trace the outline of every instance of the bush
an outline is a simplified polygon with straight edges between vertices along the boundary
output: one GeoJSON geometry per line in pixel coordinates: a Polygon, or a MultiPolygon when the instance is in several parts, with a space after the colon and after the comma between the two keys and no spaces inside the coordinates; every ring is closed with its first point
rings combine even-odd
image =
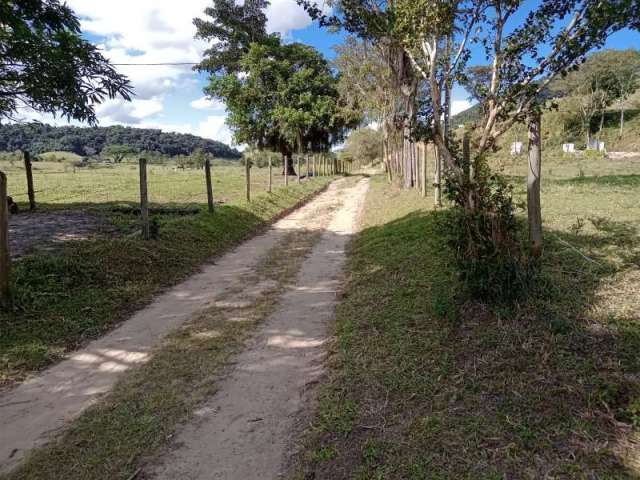
{"type": "Polygon", "coordinates": [[[500,175],[492,174],[481,168],[472,183],[468,178],[456,179],[455,175],[449,175],[446,186],[447,196],[455,202],[456,206],[441,224],[449,244],[454,251],[457,269],[468,294],[474,298],[490,302],[502,303],[515,301],[525,293],[531,283],[533,268],[524,247],[519,240],[519,226],[515,216],[516,207],[512,197],[512,188],[500,175]],[[475,200],[475,208],[471,209],[465,201],[471,195],[475,200]]]}

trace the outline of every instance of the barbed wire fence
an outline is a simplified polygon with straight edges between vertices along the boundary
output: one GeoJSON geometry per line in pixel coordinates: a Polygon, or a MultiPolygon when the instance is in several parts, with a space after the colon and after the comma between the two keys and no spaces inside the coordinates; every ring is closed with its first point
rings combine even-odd
{"type": "MultiPolygon", "coordinates": [[[[142,238],[148,241],[153,235],[151,220],[154,209],[169,212],[190,206],[195,214],[205,207],[210,215],[215,215],[215,204],[224,202],[223,198],[217,198],[215,189],[216,169],[209,158],[204,161],[202,168],[173,168],[163,165],[150,164],[144,156],[139,157],[137,165],[126,163],[130,168],[106,168],[74,167],[72,172],[67,170],[45,172],[35,167],[29,152],[23,152],[23,168],[15,167],[12,161],[7,173],[0,171],[0,306],[9,308],[11,300],[10,288],[11,266],[9,243],[9,219],[11,214],[17,213],[18,202],[28,205],[29,210],[49,209],[50,205],[59,203],[67,210],[80,209],[92,204],[117,203],[128,205],[128,211],[139,214],[142,238]],[[56,173],[67,174],[55,185],[42,187],[38,185],[43,176],[56,173]],[[72,186],[61,184],[75,178],[72,186]],[[108,182],[119,178],[120,182],[108,182]],[[162,206],[169,203],[169,209],[162,206]],[[93,174],[85,176],[85,171],[93,174]]],[[[349,164],[330,154],[309,152],[295,157],[296,179],[298,184],[312,179],[350,173],[351,169],[349,164]]],[[[273,162],[269,161],[268,174],[252,176],[253,163],[259,163],[255,153],[243,156],[244,166],[244,183],[241,174],[231,182],[233,190],[244,189],[246,203],[252,202],[252,193],[260,192],[269,195],[277,188],[286,188],[290,177],[283,168],[280,182],[274,182],[273,162]]],[[[236,191],[236,198],[242,198],[241,193],[236,191]]],[[[36,216],[30,218],[37,222],[36,216]]]]}

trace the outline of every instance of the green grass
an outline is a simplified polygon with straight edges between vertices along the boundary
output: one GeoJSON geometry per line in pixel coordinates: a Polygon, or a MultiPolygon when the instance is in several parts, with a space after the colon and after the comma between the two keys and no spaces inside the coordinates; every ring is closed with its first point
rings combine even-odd
{"type": "MultiPolygon", "coordinates": [[[[463,294],[438,222],[449,213],[430,209],[431,201],[387,185],[383,178],[374,178],[366,203],[364,229],[353,242],[348,268],[350,281],[337,311],[328,380],[321,388],[319,406],[293,474],[296,479],[488,479],[521,478],[619,479],[640,477],[640,267],[640,187],[633,177],[637,172],[631,164],[597,181],[601,165],[584,168],[584,176],[595,180],[571,179],[569,167],[553,165],[559,176],[545,179],[543,201],[546,241],[541,278],[525,301],[509,308],[468,301],[463,294]]],[[[512,172],[519,196],[523,194],[522,179],[512,172]]]]}
{"type": "MultiPolygon", "coordinates": [[[[44,162],[33,162],[34,188],[36,192],[36,202],[44,209],[54,208],[59,209],[74,206],[110,207],[114,204],[139,202],[139,173],[137,164],[125,163],[116,165],[112,164],[97,164],[86,167],[74,167],[72,162],[44,162]]],[[[204,171],[199,169],[176,169],[167,165],[148,165],[148,181],[149,201],[153,204],[163,205],[170,204],[207,204],[204,171]]],[[[213,165],[212,170],[214,197],[217,202],[234,203],[241,201],[245,195],[245,180],[244,167],[228,161],[228,165],[213,165]]],[[[0,161],[0,169],[8,175],[8,193],[22,207],[26,207],[27,196],[26,178],[22,162],[0,161]]],[[[251,174],[252,191],[255,195],[266,192],[268,180],[268,168],[252,168],[251,174]]],[[[274,168],[273,183],[274,188],[282,186],[283,179],[278,170],[274,168]]],[[[289,177],[290,184],[296,182],[295,177],[289,177]]]]}
{"type": "Polygon", "coordinates": [[[112,392],[85,412],[57,439],[41,449],[34,451],[18,469],[2,478],[9,480],[28,479],[127,480],[138,476],[150,460],[169,444],[178,424],[191,418],[196,408],[216,391],[218,379],[226,366],[230,354],[241,348],[252,330],[273,311],[284,288],[294,278],[306,256],[321,233],[316,230],[289,233],[282,241],[288,245],[287,250],[277,245],[267,252],[255,272],[245,273],[239,289],[228,291],[211,307],[197,314],[155,348],[149,362],[128,372],[115,386],[112,392]],[[259,291],[258,295],[246,296],[245,289],[259,291]]]}
{"type": "MultiPolygon", "coordinates": [[[[204,261],[219,254],[264,227],[284,212],[298,205],[329,182],[329,178],[318,178],[308,182],[256,196],[251,204],[237,201],[217,207],[213,216],[203,211],[197,215],[183,216],[173,214],[157,215],[161,233],[157,240],[144,242],[135,231],[137,217],[132,214],[119,214],[111,217],[119,231],[87,241],[67,242],[61,251],[50,253],[44,252],[25,257],[14,265],[14,291],[16,302],[16,312],[0,314],[0,385],[13,383],[61,358],[64,354],[97,337],[117,324],[133,311],[148,302],[153,294],[185,277],[204,261]]],[[[230,193],[235,180],[224,186],[230,193]]]]}

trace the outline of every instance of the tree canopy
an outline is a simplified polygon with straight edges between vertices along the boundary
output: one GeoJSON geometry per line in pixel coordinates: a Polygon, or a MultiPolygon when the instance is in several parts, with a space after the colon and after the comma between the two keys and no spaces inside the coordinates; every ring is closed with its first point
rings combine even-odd
{"type": "Polygon", "coordinates": [[[80,23],[71,9],[57,0],[37,0],[33,1],[0,1],[0,120],[14,117],[18,109],[27,107],[40,112],[55,114],[95,124],[96,120],[94,107],[106,99],[119,96],[129,101],[132,91],[128,79],[117,72],[95,46],[81,36],[80,23]]]}
{"type": "Polygon", "coordinates": [[[213,6],[205,9],[205,19],[197,18],[193,20],[197,30],[196,37],[209,42],[210,46],[204,53],[204,59],[196,68],[214,75],[239,72],[239,63],[241,59],[248,51],[252,43],[265,41],[269,36],[266,31],[266,16],[263,10],[269,3],[265,0],[247,0],[240,4],[236,3],[235,0],[213,0],[213,6]]]}
{"type": "Polygon", "coordinates": [[[240,152],[222,143],[193,135],[165,132],[155,129],[143,129],[118,126],[85,128],[68,126],[57,127],[41,124],[32,123],[30,124],[10,124],[0,126],[0,151],[28,150],[35,154],[53,151],[63,151],[72,152],[83,156],[101,153],[106,146],[117,146],[116,150],[125,149],[139,152],[143,151],[156,152],[170,156],[181,155],[188,155],[199,149],[220,158],[240,158],[240,152]]]}
{"type": "Polygon", "coordinates": [[[315,48],[299,43],[283,43],[278,36],[266,34],[266,18],[262,10],[268,2],[247,2],[237,7],[233,1],[215,0],[214,7],[204,12],[211,20],[196,20],[199,37],[209,40],[212,44],[199,68],[210,72],[210,82],[204,91],[209,95],[224,101],[228,111],[227,121],[237,143],[245,143],[254,148],[275,150],[285,155],[311,150],[326,150],[343,139],[348,128],[360,121],[360,114],[341,100],[338,90],[338,78],[325,58],[315,48]]]}

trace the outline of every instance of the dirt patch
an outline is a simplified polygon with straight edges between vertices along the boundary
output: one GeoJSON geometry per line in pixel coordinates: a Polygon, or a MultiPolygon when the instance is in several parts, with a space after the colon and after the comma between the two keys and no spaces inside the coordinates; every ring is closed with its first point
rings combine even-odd
{"type": "Polygon", "coordinates": [[[342,284],[342,270],[345,259],[345,249],[356,228],[357,220],[368,186],[367,179],[343,192],[344,198],[328,226],[304,263],[294,283],[282,296],[278,306],[265,322],[247,349],[233,359],[234,370],[220,382],[218,392],[195,412],[195,418],[175,436],[172,450],[146,473],[150,477],[164,479],[273,479],[281,477],[293,449],[298,418],[308,401],[324,369],[325,346],[328,325],[338,301],[337,293],[342,284]]]}
{"type": "Polygon", "coordinates": [[[606,156],[609,160],[616,161],[635,161],[640,162],[640,152],[607,152],[606,156]]]}
{"type": "Polygon", "coordinates": [[[96,215],[82,211],[58,211],[51,212],[22,213],[10,216],[9,226],[10,250],[13,258],[20,257],[31,252],[36,249],[44,249],[48,250],[57,248],[66,241],[86,240],[107,229],[108,225],[105,219],[96,215]]]}

